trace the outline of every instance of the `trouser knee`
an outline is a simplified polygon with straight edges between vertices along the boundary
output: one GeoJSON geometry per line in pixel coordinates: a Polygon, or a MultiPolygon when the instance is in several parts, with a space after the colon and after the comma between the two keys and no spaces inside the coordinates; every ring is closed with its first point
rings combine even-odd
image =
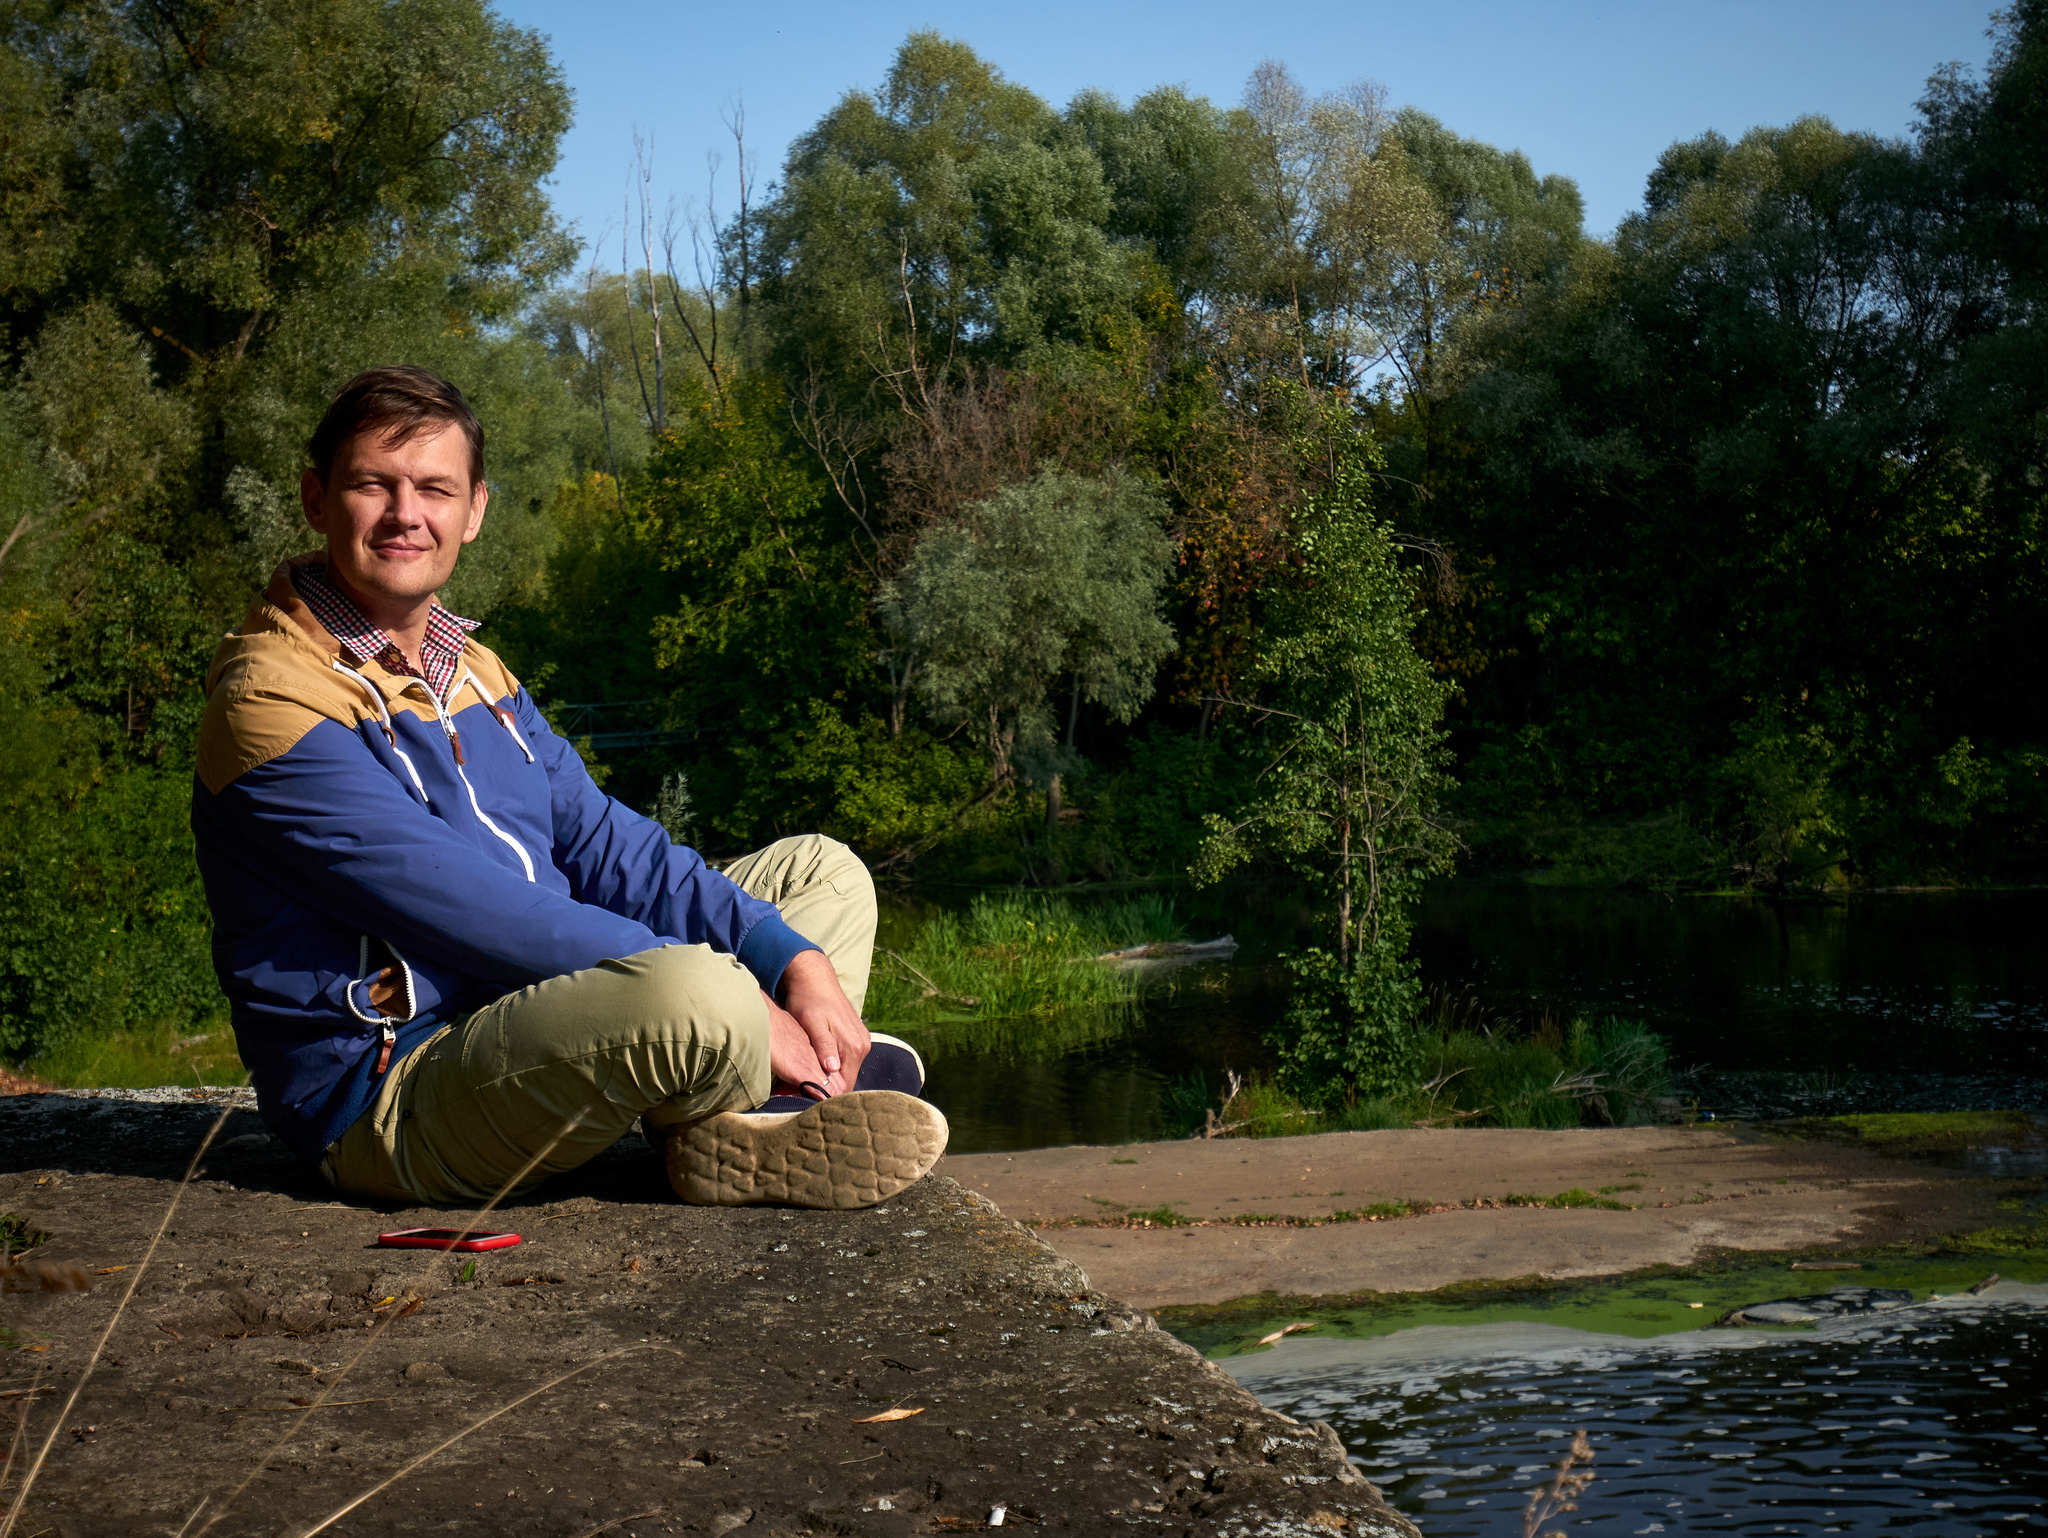
{"type": "Polygon", "coordinates": [[[735,958],[702,945],[669,945],[601,965],[626,972],[631,983],[624,1000],[626,1012],[651,1032],[684,1034],[699,1043],[747,1057],[754,1049],[766,1054],[767,1022],[757,981],[735,958]]]}
{"type": "Polygon", "coordinates": [[[865,863],[845,843],[817,833],[780,839],[727,868],[752,891],[754,886],[740,877],[740,867],[761,871],[768,878],[756,894],[781,903],[824,888],[847,903],[875,905],[875,886],[865,863]]]}

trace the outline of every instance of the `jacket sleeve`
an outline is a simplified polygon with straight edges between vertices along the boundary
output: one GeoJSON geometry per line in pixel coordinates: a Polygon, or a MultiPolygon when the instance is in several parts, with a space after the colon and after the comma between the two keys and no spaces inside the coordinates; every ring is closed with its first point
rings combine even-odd
{"type": "Polygon", "coordinates": [[[640,920],[536,884],[483,854],[412,796],[393,775],[364,760],[369,753],[354,730],[323,721],[288,752],[246,772],[220,791],[220,813],[233,828],[235,857],[339,921],[387,936],[402,950],[506,988],[519,987],[673,941],[640,920]]]}
{"type": "Polygon", "coordinates": [[[513,698],[515,719],[547,773],[551,789],[555,862],[579,900],[628,917],[667,937],[733,954],[772,995],[789,961],[800,951],[818,948],[786,924],[773,904],[747,894],[688,847],[675,844],[659,824],[601,793],[573,747],[554,733],[523,688],[513,698]]]}

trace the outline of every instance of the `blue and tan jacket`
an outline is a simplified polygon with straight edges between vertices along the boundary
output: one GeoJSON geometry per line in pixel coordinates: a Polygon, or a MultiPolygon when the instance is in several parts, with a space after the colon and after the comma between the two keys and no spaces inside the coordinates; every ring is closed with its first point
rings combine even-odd
{"type": "Polygon", "coordinates": [[[554,734],[517,681],[489,650],[470,641],[444,701],[423,682],[370,662],[355,668],[293,589],[288,562],[217,652],[209,672],[192,813],[200,869],[214,920],[213,955],[243,1057],[268,1124],[303,1157],[314,1160],[372,1101],[381,1076],[435,1031],[512,989],[669,943],[702,943],[734,956],[772,993],[794,954],[810,947],[767,902],[748,896],[655,824],[601,793],[573,749],[554,734]]]}

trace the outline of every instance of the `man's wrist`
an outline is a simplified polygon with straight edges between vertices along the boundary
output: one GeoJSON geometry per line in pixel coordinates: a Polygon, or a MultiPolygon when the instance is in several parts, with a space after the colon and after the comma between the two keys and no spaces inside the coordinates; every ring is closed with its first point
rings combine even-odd
{"type": "Polygon", "coordinates": [[[830,962],[821,949],[808,947],[791,956],[777,982],[774,994],[778,1002],[787,1005],[792,993],[829,981],[837,988],[837,975],[830,962]]]}

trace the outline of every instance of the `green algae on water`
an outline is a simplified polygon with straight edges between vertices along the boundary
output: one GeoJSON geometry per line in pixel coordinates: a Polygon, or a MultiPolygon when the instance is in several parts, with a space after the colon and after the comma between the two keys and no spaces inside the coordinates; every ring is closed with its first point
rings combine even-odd
{"type": "Polygon", "coordinates": [[[1876,1147],[1892,1153],[1941,1152],[1986,1145],[2002,1146],[2036,1144],[2048,1139],[2048,1124],[2025,1111],[1976,1111],[1859,1113],[1807,1118],[1777,1124],[1777,1129],[1791,1134],[1876,1147]]]}
{"type": "Polygon", "coordinates": [[[2011,1282],[2048,1283],[2048,1245],[2011,1251],[1947,1248],[1932,1255],[1888,1252],[1860,1256],[1857,1270],[1817,1272],[1791,1269],[1798,1256],[1744,1257],[1701,1269],[1654,1268],[1622,1277],[1559,1281],[1539,1278],[1453,1285],[1433,1292],[1297,1298],[1268,1293],[1213,1306],[1174,1306],[1155,1311],[1163,1327],[1213,1359],[1256,1351],[1261,1338],[1289,1323],[1314,1322],[1317,1336],[1368,1340],[1423,1325],[1548,1324],[1600,1334],[1643,1338],[1703,1329],[1738,1307],[1768,1300],[1813,1296],[1852,1286],[1909,1289],[1917,1300],[1963,1291],[1995,1272],[2011,1282]]]}

